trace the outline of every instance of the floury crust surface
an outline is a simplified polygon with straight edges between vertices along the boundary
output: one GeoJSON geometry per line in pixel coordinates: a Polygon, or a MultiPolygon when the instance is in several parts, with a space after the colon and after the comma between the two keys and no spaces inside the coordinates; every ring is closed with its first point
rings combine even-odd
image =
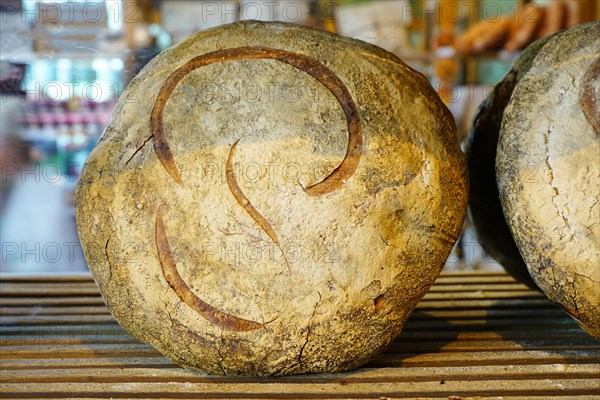
{"type": "MultiPolygon", "coordinates": [[[[496,163],[498,184],[503,210],[522,255],[534,280],[550,299],[560,304],[593,336],[600,339],[600,134],[583,112],[581,99],[586,73],[600,56],[600,21],[578,26],[555,36],[540,51],[531,68],[517,85],[505,112],[501,130],[496,163]]],[[[597,78],[591,87],[595,95],[597,117],[600,82],[597,78]]]]}
{"type": "Polygon", "coordinates": [[[372,45],[320,31],[282,23],[244,22],[198,33],[153,59],[130,84],[116,107],[113,118],[85,166],[76,194],[76,213],[79,232],[88,264],[112,314],[128,331],[183,366],[221,375],[271,375],[346,370],[362,365],[385,349],[400,332],[409,314],[439,274],[461,228],[467,201],[466,166],[456,138],[454,121],[426,79],[392,55],[372,45]],[[279,49],[307,56],[328,67],[344,84],[356,104],[362,130],[360,160],[355,171],[330,193],[312,197],[306,189],[328,177],[345,157],[350,136],[345,113],[332,93],[308,73],[277,60],[244,60],[219,62],[190,71],[176,86],[164,108],[164,133],[183,184],[178,184],[157,155],[150,116],[157,96],[168,76],[195,57],[220,49],[259,47],[279,49]],[[174,279],[168,265],[176,269],[189,290],[177,293],[168,279],[174,279]],[[237,324],[228,324],[224,315],[238,317],[237,324]]]}
{"type": "Polygon", "coordinates": [[[533,60],[540,50],[551,37],[547,37],[533,43],[521,54],[503,80],[496,85],[494,89],[481,105],[474,120],[473,125],[468,137],[466,148],[466,157],[469,170],[470,195],[469,204],[469,214],[474,226],[478,239],[485,251],[500,263],[512,276],[533,288],[538,289],[528,271],[503,214],[496,182],[496,152],[504,110],[511,97],[515,86],[531,67],[533,60]]]}

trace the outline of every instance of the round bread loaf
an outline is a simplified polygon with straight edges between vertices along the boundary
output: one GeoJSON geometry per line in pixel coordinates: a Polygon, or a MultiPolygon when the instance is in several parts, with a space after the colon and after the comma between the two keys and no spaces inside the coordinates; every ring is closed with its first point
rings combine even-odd
{"type": "Polygon", "coordinates": [[[76,191],[77,225],[87,261],[107,305],[116,320],[140,340],[149,343],[181,365],[216,374],[243,375],[271,375],[344,370],[360,366],[385,349],[399,333],[409,314],[437,277],[460,231],[467,200],[466,165],[458,144],[453,119],[426,79],[394,56],[374,46],[321,31],[282,23],[242,22],[198,33],[153,59],[130,84],[115,109],[112,120],[87,161],[76,191]]]}
{"type": "Polygon", "coordinates": [[[503,210],[522,255],[534,280],[550,299],[557,302],[593,336],[600,338],[600,128],[599,118],[600,80],[600,21],[578,26],[555,36],[543,46],[528,72],[516,86],[504,114],[497,153],[497,181],[503,210]]]}
{"type": "Polygon", "coordinates": [[[479,242],[487,253],[501,264],[510,275],[533,288],[537,288],[528,271],[503,214],[496,182],[496,152],[504,109],[509,101],[515,86],[530,68],[534,59],[542,47],[553,36],[549,36],[533,43],[524,50],[502,81],[497,84],[494,89],[482,103],[477,112],[472,127],[467,138],[465,150],[469,172],[470,194],[468,211],[479,242]]]}

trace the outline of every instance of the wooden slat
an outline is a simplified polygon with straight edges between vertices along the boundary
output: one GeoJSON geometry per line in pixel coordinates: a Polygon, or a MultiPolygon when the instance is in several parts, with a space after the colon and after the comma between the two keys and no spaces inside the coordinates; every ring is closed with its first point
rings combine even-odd
{"type": "Polygon", "coordinates": [[[424,300],[438,300],[442,299],[446,300],[475,299],[509,299],[514,298],[523,299],[545,298],[543,294],[539,292],[528,290],[501,290],[497,291],[479,290],[478,291],[462,292],[429,292],[424,296],[424,300]]]}
{"type": "MultiPolygon", "coordinates": [[[[529,400],[533,399],[546,400],[549,398],[543,396],[535,397],[525,395],[523,396],[504,396],[500,397],[496,396],[487,396],[483,397],[479,396],[473,397],[465,397],[448,394],[449,395],[441,394],[434,397],[428,396],[421,396],[417,397],[411,396],[401,396],[389,397],[373,395],[374,396],[364,396],[352,397],[352,399],[377,400],[388,399],[405,398],[423,400],[438,400],[442,399],[455,400],[529,400]]],[[[571,395],[564,395],[554,394],[551,398],[551,400],[599,400],[598,395],[579,395],[575,398],[571,395]]],[[[69,397],[69,399],[78,400],[94,400],[105,399],[108,397],[69,397]]],[[[221,399],[259,398],[263,399],[268,397],[252,397],[246,396],[240,397],[239,395],[235,397],[231,395],[227,397],[221,397],[221,399]]],[[[185,396],[179,397],[173,397],[176,395],[171,395],[168,397],[151,397],[154,399],[158,399],[189,398],[185,396]]],[[[10,400],[18,397],[1,397],[4,399],[10,400]]],[[[336,398],[334,396],[320,397],[322,398],[327,399],[336,398]]],[[[293,397],[279,397],[282,398],[295,398],[293,397]]],[[[267,398],[276,398],[271,396],[267,398]]]]}
{"type": "MultiPolygon", "coordinates": [[[[96,357],[113,357],[120,354],[128,354],[133,357],[160,356],[153,348],[142,345],[134,338],[125,336],[118,338],[108,336],[104,338],[97,338],[86,340],[69,340],[60,338],[52,340],[15,341],[3,343],[3,347],[0,351],[0,357],[4,360],[19,358],[51,358],[56,356],[56,350],[66,357],[88,357],[91,353],[96,357]]],[[[432,341],[416,343],[394,343],[388,349],[386,354],[402,355],[418,353],[438,353],[495,352],[493,353],[524,351],[562,351],[567,343],[570,350],[600,351],[600,345],[593,343],[593,339],[583,339],[573,339],[567,342],[563,340],[544,340],[510,341],[503,340],[491,341],[446,342],[438,341],[432,341]]]]}
{"type": "Polygon", "coordinates": [[[574,339],[583,337],[587,339],[594,339],[577,327],[557,329],[547,327],[533,330],[516,330],[506,329],[502,330],[496,329],[488,331],[480,330],[451,331],[441,330],[432,332],[430,331],[403,331],[396,340],[406,342],[421,342],[441,340],[448,341],[474,341],[496,339],[519,341],[529,339],[540,338],[560,340],[564,341],[565,345],[574,339]]]}
{"type": "Polygon", "coordinates": [[[461,275],[446,273],[442,273],[435,282],[435,286],[443,285],[448,284],[467,284],[474,283],[478,284],[501,283],[519,283],[514,278],[510,276],[503,273],[499,274],[493,274],[480,276],[474,275],[461,275]]]}
{"type": "Polygon", "coordinates": [[[91,276],[63,276],[50,278],[10,276],[0,277],[0,398],[7,398],[283,398],[379,398],[383,397],[422,398],[465,398],[540,399],[600,399],[600,343],[589,336],[563,311],[540,293],[530,289],[503,273],[443,273],[412,314],[403,331],[386,352],[358,370],[335,374],[319,374],[274,378],[249,378],[210,376],[178,367],[150,346],[139,342],[116,323],[104,305],[91,276]]]}
{"type": "Polygon", "coordinates": [[[70,296],[93,295],[98,295],[98,289],[93,283],[79,284],[62,284],[58,285],[42,284],[25,284],[18,283],[14,284],[0,284],[0,294],[4,297],[26,296],[30,297],[35,296],[70,296]]]}
{"type": "Polygon", "coordinates": [[[117,357],[121,356],[142,357],[160,357],[161,355],[158,351],[151,346],[145,344],[139,343],[127,344],[118,343],[102,344],[74,345],[69,346],[63,345],[43,345],[21,346],[3,346],[0,350],[0,358],[3,360],[19,358],[54,358],[58,353],[63,357],[117,357]]]}
{"type": "Polygon", "coordinates": [[[42,283],[55,282],[53,283],[76,282],[92,282],[93,280],[92,276],[89,272],[73,273],[62,273],[58,272],[50,275],[46,274],[34,274],[12,273],[8,273],[4,272],[0,274],[0,281],[3,283],[14,283],[18,282],[31,283],[31,282],[42,283]]]}
{"type": "Polygon", "coordinates": [[[56,306],[63,305],[68,306],[91,305],[104,305],[102,298],[99,295],[95,296],[81,296],[59,297],[46,297],[42,298],[36,297],[6,297],[0,293],[0,306],[34,306],[38,305],[47,306],[56,306]]]}
{"type": "MultiPolygon", "coordinates": [[[[326,384],[306,383],[299,385],[280,383],[243,383],[243,395],[251,397],[318,399],[330,397],[361,398],[366,396],[389,397],[413,397],[437,395],[455,392],[465,396],[491,396],[501,392],[510,395],[528,395],[548,397],[568,391],[572,395],[600,393],[600,379],[576,379],[560,382],[550,379],[530,379],[519,381],[518,388],[512,381],[498,380],[452,380],[436,381],[434,385],[429,382],[411,382],[361,383],[338,382],[326,384]]],[[[141,384],[133,382],[103,383],[78,383],[62,382],[60,383],[34,383],[0,384],[0,391],[3,395],[16,397],[36,395],[60,397],[66,398],[74,393],[95,395],[101,397],[138,397],[150,398],[163,397],[224,398],[238,397],[242,385],[225,383],[199,382],[145,382],[141,384]]]]}
{"type": "Polygon", "coordinates": [[[64,307],[56,306],[52,307],[36,305],[31,307],[0,307],[0,315],[4,316],[21,315],[29,316],[42,315],[72,315],[70,314],[83,315],[94,314],[109,315],[109,312],[107,308],[103,306],[78,306],[64,307]]]}
{"type": "Polygon", "coordinates": [[[495,380],[516,379],[520,380],[545,378],[594,379],[599,377],[594,364],[552,364],[548,365],[521,365],[509,366],[499,369],[494,366],[458,366],[434,368],[430,367],[382,368],[364,368],[356,371],[328,374],[300,375],[271,378],[214,376],[174,367],[156,368],[157,367],[120,369],[90,368],[82,370],[71,367],[53,371],[48,369],[14,370],[4,372],[0,378],[0,383],[53,383],[58,376],[62,382],[171,382],[224,383],[236,384],[249,383],[331,383],[344,381],[348,383],[425,382],[438,381],[439,376],[452,377],[457,380],[495,380]]]}
{"type": "Polygon", "coordinates": [[[504,308],[526,308],[532,310],[540,308],[547,308],[553,306],[547,299],[543,298],[531,299],[516,298],[514,299],[482,299],[472,300],[468,299],[464,300],[448,299],[441,301],[426,299],[421,300],[415,308],[415,310],[432,309],[455,309],[459,308],[468,309],[481,309],[504,308]]]}
{"type": "Polygon", "coordinates": [[[44,359],[36,358],[2,359],[1,365],[2,371],[6,370],[35,369],[45,369],[58,370],[70,368],[76,368],[80,369],[85,368],[109,368],[113,369],[159,367],[174,368],[178,367],[172,361],[165,357],[125,357],[115,356],[117,357],[95,358],[75,358],[65,357],[44,359]]]}
{"type": "Polygon", "coordinates": [[[84,335],[110,334],[117,333],[125,333],[125,330],[120,326],[114,323],[101,325],[86,325],[80,323],[76,324],[44,326],[30,325],[20,325],[0,326],[0,338],[9,337],[12,335],[17,335],[30,334],[43,336],[49,334],[71,335],[75,335],[79,336],[84,335]]]}
{"type": "Polygon", "coordinates": [[[430,288],[429,293],[444,292],[448,292],[491,291],[506,291],[508,290],[513,291],[517,290],[522,291],[526,291],[536,295],[540,293],[539,292],[532,290],[523,284],[514,282],[510,283],[480,283],[475,282],[471,284],[459,283],[452,283],[434,285],[430,288]]]}
{"type": "Polygon", "coordinates": [[[59,324],[84,323],[92,324],[107,323],[116,323],[111,315],[42,315],[38,316],[0,316],[0,325],[29,325],[59,324]]]}

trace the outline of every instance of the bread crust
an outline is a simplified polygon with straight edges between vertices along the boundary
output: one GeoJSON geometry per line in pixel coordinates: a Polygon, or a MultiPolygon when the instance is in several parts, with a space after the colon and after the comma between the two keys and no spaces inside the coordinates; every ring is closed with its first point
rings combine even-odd
{"type": "MultiPolygon", "coordinates": [[[[587,118],[581,103],[582,94],[590,89],[584,82],[586,73],[600,57],[600,21],[577,26],[554,37],[541,49],[529,71],[517,85],[504,113],[496,161],[498,187],[503,210],[522,255],[534,280],[550,299],[558,303],[570,314],[593,336],[600,337],[600,140],[594,127],[587,118]]],[[[600,82],[596,81],[593,86],[596,93],[600,90],[600,82]]]]}
{"type": "Polygon", "coordinates": [[[469,209],[469,215],[472,222],[479,242],[487,253],[501,264],[507,272],[520,281],[533,288],[538,289],[530,274],[515,242],[502,210],[496,180],[496,152],[504,110],[510,99],[516,85],[529,70],[535,57],[552,35],[533,43],[524,50],[502,81],[498,83],[480,106],[476,115],[467,139],[465,150],[469,173],[470,190],[469,209]]]}
{"type": "Polygon", "coordinates": [[[249,21],[200,32],[154,58],[129,85],[115,109],[112,120],[87,161],[76,191],[76,213],[79,233],[89,267],[113,316],[123,327],[181,365],[210,373],[234,375],[269,375],[346,370],[363,364],[385,349],[399,333],[412,309],[436,279],[460,231],[467,201],[466,164],[457,142],[453,119],[426,79],[389,53],[366,43],[295,25],[249,21]],[[273,59],[239,59],[213,63],[186,72],[163,101],[165,82],[198,56],[241,48],[249,54],[277,48],[273,59]],[[294,53],[304,69],[276,58],[294,53]]]}

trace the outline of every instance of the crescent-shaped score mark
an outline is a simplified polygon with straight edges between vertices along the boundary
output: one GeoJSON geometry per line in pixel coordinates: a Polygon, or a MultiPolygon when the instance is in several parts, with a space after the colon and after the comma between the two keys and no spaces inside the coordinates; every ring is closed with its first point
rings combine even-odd
{"type": "Polygon", "coordinates": [[[280,246],[280,243],[275,232],[270,224],[256,209],[250,202],[241,189],[238,184],[236,178],[232,159],[237,145],[239,143],[239,139],[231,146],[226,163],[226,180],[230,190],[236,200],[246,211],[261,227],[268,235],[274,243],[280,246]]]}
{"type": "Polygon", "coordinates": [[[595,61],[589,66],[583,78],[580,99],[580,104],[583,112],[587,120],[594,129],[597,135],[600,135],[600,111],[599,107],[600,99],[595,90],[595,86],[600,78],[600,57],[597,57],[595,61]]]}
{"type": "Polygon", "coordinates": [[[238,184],[235,176],[235,172],[233,162],[233,155],[239,142],[239,138],[231,147],[229,153],[226,163],[226,180],[232,194],[238,203],[251,217],[271,239],[277,245],[283,256],[289,271],[289,264],[287,258],[275,232],[268,220],[260,214],[245,195],[238,184]]]}
{"type": "Polygon", "coordinates": [[[186,304],[197,312],[203,317],[209,321],[228,330],[237,331],[248,331],[263,328],[264,324],[253,321],[240,318],[226,313],[210,305],[195,295],[178,272],[176,265],[167,237],[166,231],[162,217],[161,207],[159,207],[156,214],[155,231],[155,241],[160,262],[164,278],[182,302],[186,304]]]}
{"type": "Polygon", "coordinates": [[[157,156],[168,173],[178,184],[182,185],[183,181],[165,137],[163,121],[163,112],[167,102],[178,83],[189,73],[198,68],[219,62],[238,60],[263,59],[272,59],[283,62],[309,74],[320,82],[335,96],[342,108],[346,117],[349,135],[348,143],[345,156],[340,165],[321,181],[303,189],[310,196],[320,196],[333,192],[341,186],[343,182],[353,175],[359,164],[362,153],[363,137],[358,108],[348,90],[341,80],[327,67],[312,57],[284,50],[260,47],[241,47],[237,48],[219,50],[196,57],[185,64],[170,75],[162,87],[155,102],[151,115],[151,125],[154,148],[157,156]]]}

